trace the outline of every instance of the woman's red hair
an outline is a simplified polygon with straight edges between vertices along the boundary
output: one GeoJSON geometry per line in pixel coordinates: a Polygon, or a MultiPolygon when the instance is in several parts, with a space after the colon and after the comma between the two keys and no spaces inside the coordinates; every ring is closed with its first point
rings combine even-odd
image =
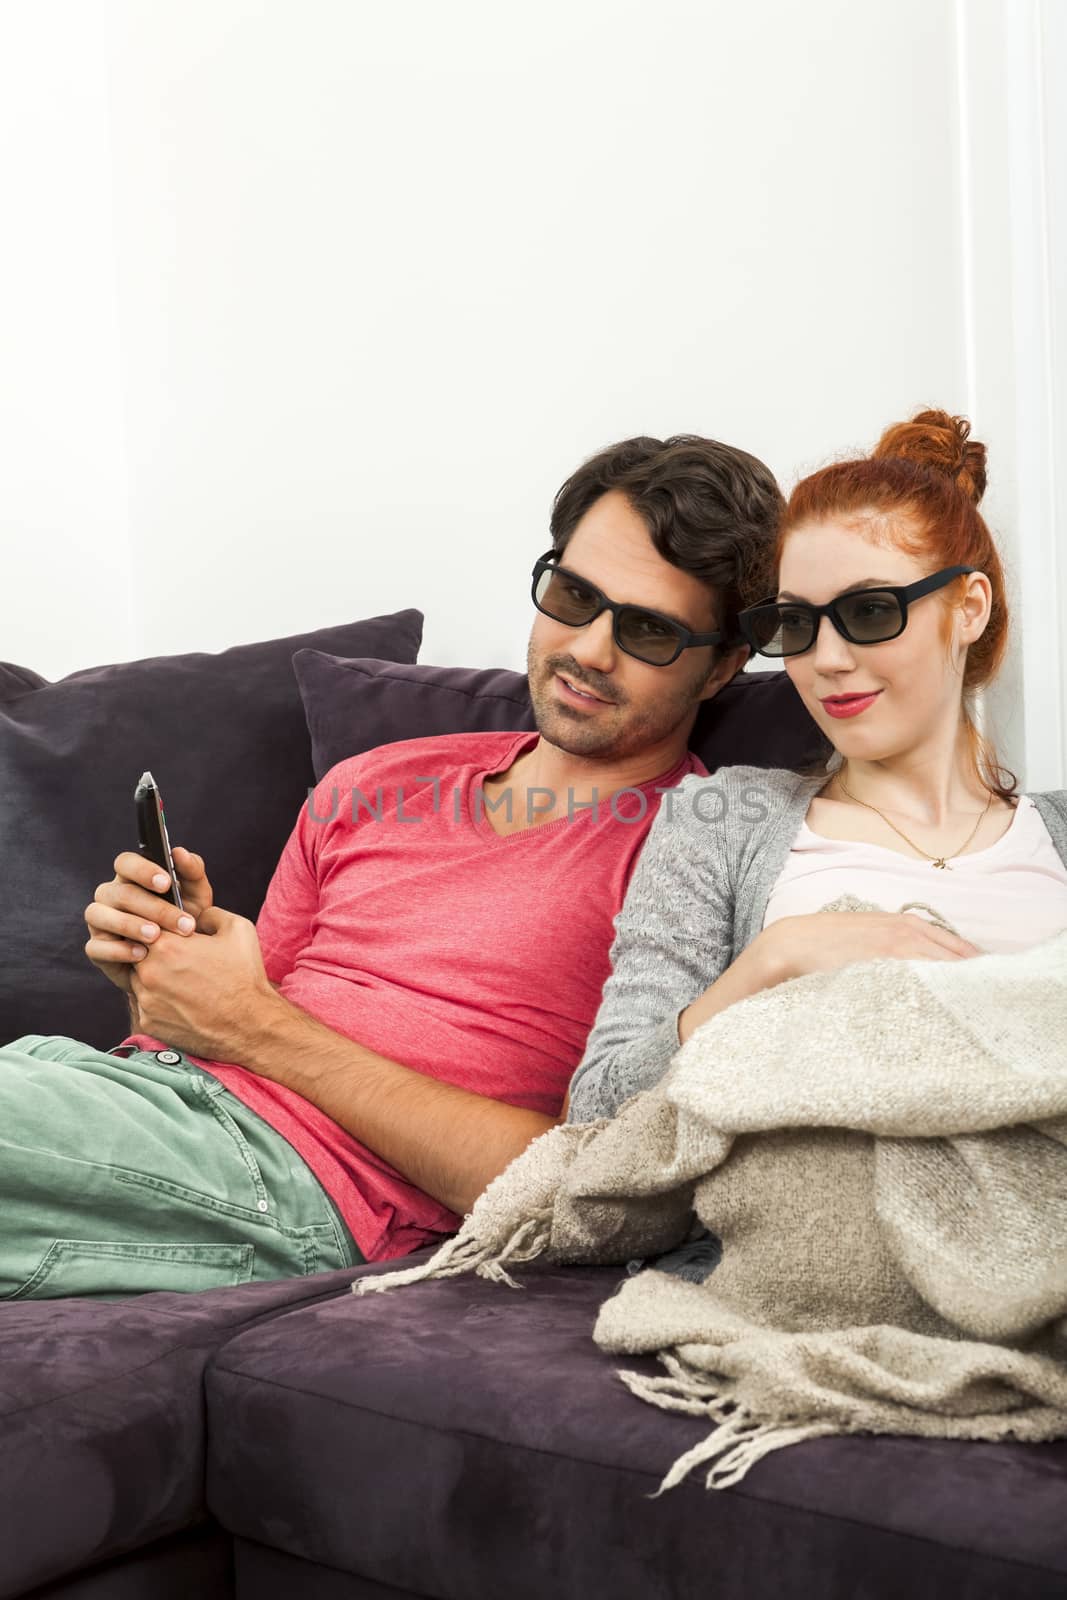
{"type": "MultiPolygon", "coordinates": [[[[1007,650],[1009,619],[1003,571],[991,534],[977,508],[986,487],[986,448],[970,438],[970,422],[939,410],[923,410],[910,421],[892,425],[883,434],[870,457],[833,464],[803,479],[792,492],[780,525],[775,555],[777,567],[786,538],[801,525],[830,519],[852,521],[867,534],[928,562],[931,571],[954,565],[968,565],[986,574],[992,589],[992,609],[984,633],[968,647],[963,679],[962,713],[973,768],[981,783],[1003,799],[1011,799],[1017,788],[1017,777],[999,764],[993,745],[979,731],[972,717],[973,697],[995,679],[1007,650]]],[[[947,646],[951,635],[951,613],[967,580],[960,578],[939,593],[945,608],[942,636],[947,646]]]]}

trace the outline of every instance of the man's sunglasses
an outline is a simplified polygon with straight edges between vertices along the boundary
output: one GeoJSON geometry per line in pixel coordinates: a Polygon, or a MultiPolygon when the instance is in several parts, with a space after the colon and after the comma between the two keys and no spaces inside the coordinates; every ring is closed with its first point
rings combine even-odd
{"type": "Polygon", "coordinates": [[[694,633],[660,613],[638,606],[613,602],[596,587],[576,574],[556,564],[554,554],[550,551],[536,562],[533,571],[532,598],[537,609],[554,620],[572,627],[585,627],[605,610],[612,612],[614,640],[621,650],[644,663],[664,666],[674,662],[684,649],[723,643],[724,635],[720,632],[694,633]]]}
{"type": "Polygon", "coordinates": [[[859,589],[842,593],[824,605],[767,599],[738,613],[739,628],[754,652],[771,657],[790,657],[806,652],[815,644],[822,616],[827,616],[838,633],[849,642],[860,646],[885,642],[899,636],[906,626],[909,604],[945,586],[955,578],[975,572],[973,566],[950,566],[910,585],[859,589]]]}

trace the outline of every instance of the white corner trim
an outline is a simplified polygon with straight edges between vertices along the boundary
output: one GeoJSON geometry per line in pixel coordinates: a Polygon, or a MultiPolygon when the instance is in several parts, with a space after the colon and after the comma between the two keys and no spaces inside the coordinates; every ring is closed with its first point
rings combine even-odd
{"type": "Polygon", "coordinates": [[[967,53],[967,0],[955,0],[955,40],[956,44],[959,184],[961,237],[960,265],[961,271],[961,312],[967,417],[974,418],[978,405],[977,383],[974,239],[975,241],[973,156],[971,132],[971,99],[967,53]]]}
{"type": "Polygon", "coordinates": [[[1061,114],[1053,86],[1067,80],[1067,33],[1056,0],[954,0],[959,195],[961,352],[966,399],[976,436],[990,444],[990,491],[984,507],[1005,562],[1012,616],[1011,648],[1001,676],[985,697],[984,714],[1001,756],[1030,789],[1067,787],[1067,553],[1057,549],[1057,521],[1067,509],[1067,386],[1059,382],[1056,365],[1067,367],[1067,118],[1061,114]]]}
{"type": "Polygon", "coordinates": [[[1022,665],[1027,788],[1037,789],[1067,787],[1067,664],[1063,636],[1067,567],[1057,549],[1057,477],[1048,176],[1050,163],[1067,173],[1067,154],[1049,150],[1045,95],[1046,67],[1042,23],[1042,0],[1013,0],[1004,7],[1004,67],[1007,107],[1013,343],[1015,372],[1015,445],[1017,524],[1016,557],[1021,606],[1018,620],[1022,665]]]}

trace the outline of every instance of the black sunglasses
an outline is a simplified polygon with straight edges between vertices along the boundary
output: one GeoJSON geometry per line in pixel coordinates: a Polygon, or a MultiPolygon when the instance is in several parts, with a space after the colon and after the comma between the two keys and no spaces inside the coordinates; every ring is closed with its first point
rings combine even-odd
{"type": "Polygon", "coordinates": [[[554,620],[572,627],[585,627],[605,610],[612,612],[614,640],[621,650],[646,664],[667,665],[675,661],[684,649],[723,643],[724,636],[721,632],[695,633],[660,613],[638,606],[613,602],[591,583],[556,563],[551,550],[534,564],[532,598],[537,609],[554,620]]]}
{"type": "Polygon", "coordinates": [[[885,642],[899,636],[906,626],[909,604],[941,588],[955,578],[978,570],[971,566],[950,566],[910,585],[858,589],[842,593],[821,607],[804,602],[765,600],[738,613],[739,628],[754,652],[771,657],[791,657],[805,652],[815,644],[822,616],[828,616],[836,631],[851,644],[866,645],[885,642]]]}

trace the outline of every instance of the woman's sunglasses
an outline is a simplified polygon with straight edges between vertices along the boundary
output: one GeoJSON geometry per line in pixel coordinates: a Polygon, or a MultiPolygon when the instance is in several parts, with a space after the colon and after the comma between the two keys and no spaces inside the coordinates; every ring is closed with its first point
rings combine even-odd
{"type": "Polygon", "coordinates": [[[646,664],[667,665],[675,661],[682,651],[689,648],[723,643],[724,635],[720,632],[694,633],[660,613],[638,606],[613,602],[596,587],[576,574],[555,564],[553,551],[536,561],[533,571],[532,598],[537,609],[554,620],[572,627],[585,627],[605,610],[612,612],[614,640],[621,650],[646,664]]]}
{"type": "Polygon", "coordinates": [[[791,657],[806,652],[815,644],[822,616],[826,616],[844,639],[856,645],[869,645],[889,641],[904,632],[909,604],[947,585],[952,579],[977,571],[974,567],[958,565],[946,568],[910,585],[859,589],[842,593],[826,604],[818,606],[804,602],[765,600],[738,613],[739,628],[754,652],[771,657],[791,657]]]}

